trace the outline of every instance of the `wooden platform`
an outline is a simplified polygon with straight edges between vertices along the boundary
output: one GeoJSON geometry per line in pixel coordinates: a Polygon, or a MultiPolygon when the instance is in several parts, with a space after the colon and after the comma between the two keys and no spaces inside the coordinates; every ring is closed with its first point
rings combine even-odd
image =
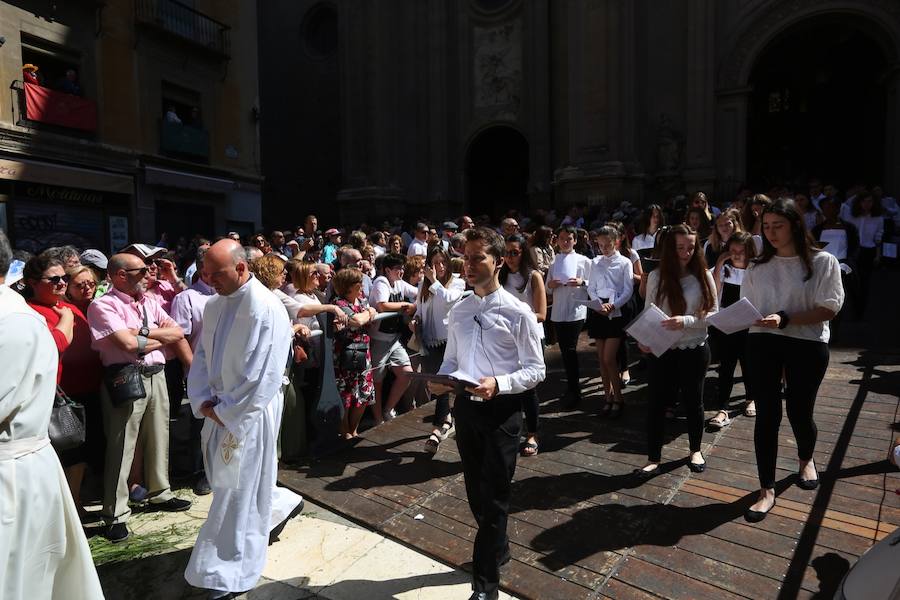
{"type": "MultiPolygon", "coordinates": [[[[502,588],[519,597],[539,599],[656,598],[698,599],[831,597],[843,574],[868,547],[900,525],[900,473],[885,460],[893,433],[889,426],[900,419],[900,355],[833,351],[827,378],[820,391],[815,413],[819,434],[816,457],[822,483],[817,491],[803,491],[794,484],[797,469],[796,448],[786,416],[781,430],[776,509],[762,524],[750,525],[742,517],[758,490],[753,443],[753,419],[741,416],[723,432],[704,434],[704,452],[709,466],[703,474],[691,474],[686,466],[687,436],[683,420],[669,421],[661,475],[641,485],[628,474],[645,463],[645,386],[628,386],[626,414],[620,421],[606,422],[595,415],[602,401],[594,378],[585,385],[586,398],[579,411],[557,412],[562,385],[558,354],[548,353],[549,376],[542,388],[541,452],[537,457],[518,459],[509,527],[513,561],[503,569],[502,588]]],[[[433,405],[427,405],[366,433],[361,441],[338,454],[299,469],[280,471],[280,482],[366,526],[452,565],[463,566],[470,560],[475,526],[466,502],[458,454],[453,439],[444,443],[432,459],[422,449],[430,428],[433,405]]],[[[597,374],[593,351],[582,337],[582,374],[597,374]]],[[[743,389],[739,384],[734,391],[735,411],[740,407],[743,389]]]]}

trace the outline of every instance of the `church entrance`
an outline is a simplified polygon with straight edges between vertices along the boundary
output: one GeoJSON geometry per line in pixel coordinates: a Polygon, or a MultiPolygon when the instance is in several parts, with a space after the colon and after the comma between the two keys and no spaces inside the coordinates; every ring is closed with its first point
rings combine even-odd
{"type": "Polygon", "coordinates": [[[468,149],[466,163],[467,187],[467,211],[476,216],[485,214],[494,219],[498,219],[510,209],[526,210],[528,208],[527,187],[529,176],[529,152],[528,143],[521,133],[510,127],[502,126],[493,126],[479,133],[471,143],[468,149]]]}
{"type": "Polygon", "coordinates": [[[747,180],[760,190],[782,183],[804,186],[810,177],[833,182],[842,190],[855,183],[880,184],[885,173],[886,90],[887,62],[883,51],[865,29],[866,25],[843,14],[812,19],[789,28],[761,53],[751,73],[749,83],[752,89],[747,115],[747,180]]]}

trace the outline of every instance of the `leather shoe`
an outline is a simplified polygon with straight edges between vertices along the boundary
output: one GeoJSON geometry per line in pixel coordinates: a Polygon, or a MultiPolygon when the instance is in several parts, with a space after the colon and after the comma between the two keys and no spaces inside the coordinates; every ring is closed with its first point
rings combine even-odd
{"type": "Polygon", "coordinates": [[[475,592],[470,596],[469,600],[498,600],[499,596],[499,590],[495,590],[492,592],[485,592],[483,591],[479,592],[475,592]]]}
{"type": "Polygon", "coordinates": [[[280,534],[287,525],[288,521],[300,514],[304,507],[304,501],[302,498],[301,501],[283,521],[270,531],[269,540],[269,545],[271,545],[278,540],[280,534]]]}
{"type": "Polygon", "coordinates": [[[659,465],[657,467],[651,470],[646,470],[642,468],[634,469],[632,473],[633,476],[641,480],[648,480],[652,478],[658,474],[659,470],[659,465]]]}
{"type": "Polygon", "coordinates": [[[706,467],[706,463],[696,463],[689,461],[688,466],[691,471],[695,473],[701,473],[705,471],[706,467]]]}
{"type": "Polygon", "coordinates": [[[207,478],[205,474],[200,476],[196,482],[193,487],[193,491],[196,495],[201,496],[207,495],[212,492],[211,487],[207,478]]]}
{"type": "Polygon", "coordinates": [[[110,526],[104,535],[112,544],[123,542],[129,538],[131,534],[125,523],[115,523],[110,526]]]}
{"type": "Polygon", "coordinates": [[[154,511],[176,512],[180,512],[188,510],[192,506],[192,502],[178,498],[172,498],[164,502],[158,503],[149,502],[149,510],[154,511]]]}
{"type": "Polygon", "coordinates": [[[810,480],[805,480],[798,477],[798,485],[801,489],[809,491],[814,490],[818,487],[819,483],[819,478],[814,479],[810,480]]]}

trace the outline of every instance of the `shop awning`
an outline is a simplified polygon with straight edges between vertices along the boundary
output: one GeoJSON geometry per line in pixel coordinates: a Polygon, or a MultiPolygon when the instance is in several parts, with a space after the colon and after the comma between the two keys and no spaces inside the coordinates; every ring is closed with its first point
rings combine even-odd
{"type": "Polygon", "coordinates": [[[214,177],[154,167],[147,166],[144,168],[145,174],[145,184],[150,185],[155,185],[215,193],[225,193],[235,190],[237,186],[235,180],[214,177]]]}
{"type": "Polygon", "coordinates": [[[4,179],[91,190],[124,194],[130,195],[134,193],[134,182],[131,176],[30,160],[11,160],[0,158],[0,179],[4,179]]]}

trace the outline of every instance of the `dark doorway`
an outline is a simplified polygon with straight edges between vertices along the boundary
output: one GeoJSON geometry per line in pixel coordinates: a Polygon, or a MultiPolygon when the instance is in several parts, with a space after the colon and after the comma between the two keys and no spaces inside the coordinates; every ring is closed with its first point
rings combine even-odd
{"type": "Polygon", "coordinates": [[[529,175],[529,152],[527,140],[517,131],[509,127],[495,126],[480,133],[470,145],[467,158],[468,194],[468,210],[472,213],[478,215],[486,214],[493,219],[497,219],[510,209],[527,209],[527,186],[529,175]]]}
{"type": "Polygon", "coordinates": [[[748,179],[761,190],[776,184],[803,184],[812,176],[836,183],[842,189],[855,183],[880,183],[884,173],[886,116],[884,79],[887,66],[884,53],[864,29],[865,25],[845,16],[817,18],[790,28],[766,48],[755,64],[749,82],[753,89],[748,114],[748,179]]]}
{"type": "Polygon", "coordinates": [[[215,211],[213,206],[189,203],[160,200],[156,206],[156,227],[158,236],[165,232],[171,249],[181,237],[188,241],[198,234],[211,238],[216,233],[215,226],[215,211]]]}

